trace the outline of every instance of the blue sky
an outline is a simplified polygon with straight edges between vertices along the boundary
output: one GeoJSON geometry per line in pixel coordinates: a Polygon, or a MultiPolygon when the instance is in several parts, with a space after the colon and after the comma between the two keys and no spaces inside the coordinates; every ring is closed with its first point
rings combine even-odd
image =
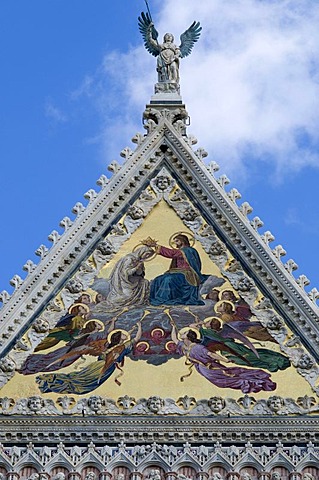
{"type": "MultiPolygon", "coordinates": [[[[13,291],[8,282],[16,273],[24,277],[22,267],[29,258],[36,261],[35,251],[40,244],[50,245],[47,239],[52,230],[59,230],[59,222],[65,216],[72,216],[71,209],[77,201],[85,202],[83,195],[107,169],[107,164],[119,157],[120,150],[131,143],[130,139],[138,131],[142,132],[141,115],[152,94],[156,78],[154,58],[144,50],[137,26],[137,17],[145,7],[143,0],[110,2],[106,0],[4,0],[1,4],[1,126],[0,133],[2,226],[0,240],[0,290],[13,291]]],[[[254,208],[253,216],[257,215],[264,221],[261,231],[270,230],[276,238],[272,245],[282,244],[287,252],[284,262],[292,257],[300,267],[296,275],[305,274],[311,281],[310,289],[319,285],[319,216],[317,195],[319,179],[319,108],[318,31],[319,9],[317,2],[293,0],[201,0],[200,5],[192,0],[149,0],[153,17],[161,36],[167,31],[173,31],[176,40],[194,19],[201,21],[203,28],[202,36],[191,56],[181,62],[181,91],[191,117],[190,131],[209,154],[208,159],[216,161],[231,180],[229,188],[236,187],[242,194],[242,201],[248,201],[254,208]]]]}

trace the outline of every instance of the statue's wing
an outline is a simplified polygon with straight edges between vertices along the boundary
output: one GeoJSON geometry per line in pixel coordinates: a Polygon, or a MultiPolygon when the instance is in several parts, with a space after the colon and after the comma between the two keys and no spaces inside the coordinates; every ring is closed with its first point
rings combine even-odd
{"type": "Polygon", "coordinates": [[[150,35],[154,42],[157,42],[158,37],[158,33],[154,26],[150,17],[148,13],[142,12],[140,17],[138,17],[138,25],[144,41],[144,45],[148,52],[154,56],[158,56],[160,52],[160,48],[155,45],[149,39],[150,35]]]}
{"type": "Polygon", "coordinates": [[[190,27],[180,36],[181,44],[180,46],[181,58],[183,58],[189,55],[194,45],[198,40],[200,36],[200,33],[202,29],[199,22],[194,21],[190,27]]]}

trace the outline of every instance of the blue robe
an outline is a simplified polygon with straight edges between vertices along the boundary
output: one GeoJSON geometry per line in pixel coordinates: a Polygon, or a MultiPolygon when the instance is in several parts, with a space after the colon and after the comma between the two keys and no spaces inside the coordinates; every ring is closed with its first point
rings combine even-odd
{"type": "Polygon", "coordinates": [[[181,251],[186,261],[190,267],[190,270],[182,269],[175,269],[171,267],[169,271],[155,278],[152,282],[150,288],[150,305],[204,305],[204,301],[200,298],[199,291],[200,286],[209,276],[201,274],[201,261],[198,253],[193,247],[182,247],[181,251]]]}
{"type": "Polygon", "coordinates": [[[62,394],[70,394],[83,395],[92,392],[107,380],[114,372],[119,364],[120,366],[127,355],[132,352],[132,342],[127,345],[123,344],[114,347],[114,351],[109,354],[109,358],[101,358],[79,371],[74,371],[66,374],[62,373],[43,374],[36,377],[36,381],[41,392],[43,393],[54,392],[62,394]],[[118,355],[115,362],[113,359],[115,348],[118,355]],[[106,364],[108,365],[102,375],[101,373],[106,364]]]}

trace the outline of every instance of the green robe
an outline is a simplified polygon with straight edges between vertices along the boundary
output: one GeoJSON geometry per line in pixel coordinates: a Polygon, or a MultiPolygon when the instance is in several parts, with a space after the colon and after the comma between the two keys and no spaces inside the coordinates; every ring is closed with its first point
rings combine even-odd
{"type": "Polygon", "coordinates": [[[279,370],[286,370],[290,365],[290,360],[285,356],[280,353],[264,348],[255,349],[260,357],[258,358],[255,353],[246,346],[240,343],[238,343],[232,338],[227,338],[223,334],[222,330],[218,331],[206,328],[201,328],[200,330],[203,338],[203,343],[208,349],[220,351],[223,355],[235,364],[249,366],[266,369],[271,372],[275,372],[279,370]]]}

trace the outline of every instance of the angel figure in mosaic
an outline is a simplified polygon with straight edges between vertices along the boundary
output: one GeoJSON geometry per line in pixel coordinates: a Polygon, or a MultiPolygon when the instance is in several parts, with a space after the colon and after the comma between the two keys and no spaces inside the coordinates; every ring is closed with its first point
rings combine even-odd
{"type": "Polygon", "coordinates": [[[264,326],[254,317],[248,305],[243,302],[240,304],[235,304],[231,301],[222,299],[213,306],[217,317],[218,315],[224,323],[230,324],[239,331],[240,331],[245,335],[259,341],[267,341],[277,343],[264,326]]]}
{"type": "Polygon", "coordinates": [[[20,369],[20,373],[27,375],[42,372],[46,372],[55,371],[70,365],[84,355],[89,355],[97,357],[105,351],[107,344],[107,336],[114,328],[116,317],[114,317],[109,323],[107,331],[105,328],[105,324],[98,319],[91,319],[86,322],[83,327],[75,337],[64,346],[45,354],[33,354],[29,355],[20,369]]]}
{"type": "Polygon", "coordinates": [[[189,373],[180,378],[182,382],[191,375],[194,367],[199,374],[218,387],[223,388],[229,388],[241,390],[243,393],[258,392],[262,390],[267,391],[272,391],[276,389],[276,385],[271,379],[269,374],[260,369],[224,366],[224,363],[230,363],[230,360],[224,356],[211,351],[203,344],[199,331],[194,328],[185,327],[178,332],[176,325],[172,321],[172,340],[177,344],[177,352],[186,357],[186,363],[189,367],[189,373]]]}
{"type": "Polygon", "coordinates": [[[153,56],[157,57],[157,62],[158,82],[169,82],[179,84],[179,66],[180,58],[184,58],[190,54],[193,47],[199,38],[201,30],[200,23],[194,21],[192,24],[180,37],[181,43],[178,48],[174,43],[174,36],[170,33],[166,33],[164,36],[162,45],[158,41],[158,33],[152,21],[150,14],[142,12],[140,17],[138,19],[139,29],[143,38],[145,47],[153,56]]]}
{"type": "Polygon", "coordinates": [[[137,332],[132,340],[131,335],[132,331],[127,331],[120,329],[113,330],[108,336],[105,350],[99,355],[97,360],[79,371],[74,371],[66,374],[60,373],[46,374],[40,375],[36,378],[39,388],[42,393],[54,392],[59,393],[83,395],[89,393],[97,388],[112,376],[115,371],[119,371],[114,380],[118,385],[122,385],[119,379],[124,373],[123,369],[125,357],[131,353],[136,342],[138,342],[142,334],[141,322],[136,322],[137,332]]]}
{"type": "Polygon", "coordinates": [[[80,331],[86,322],[90,312],[89,305],[82,303],[75,303],[69,308],[68,313],[61,318],[53,329],[51,329],[49,333],[45,339],[35,348],[35,352],[45,350],[50,348],[56,345],[62,341],[67,342],[71,341],[80,331]]]}
{"type": "Polygon", "coordinates": [[[256,348],[248,338],[231,323],[223,323],[221,319],[216,317],[207,317],[204,321],[192,326],[199,327],[203,345],[205,345],[209,351],[216,352],[218,351],[233,363],[245,366],[265,369],[271,372],[275,372],[279,370],[286,370],[290,365],[290,360],[285,355],[266,348],[256,348]]]}

